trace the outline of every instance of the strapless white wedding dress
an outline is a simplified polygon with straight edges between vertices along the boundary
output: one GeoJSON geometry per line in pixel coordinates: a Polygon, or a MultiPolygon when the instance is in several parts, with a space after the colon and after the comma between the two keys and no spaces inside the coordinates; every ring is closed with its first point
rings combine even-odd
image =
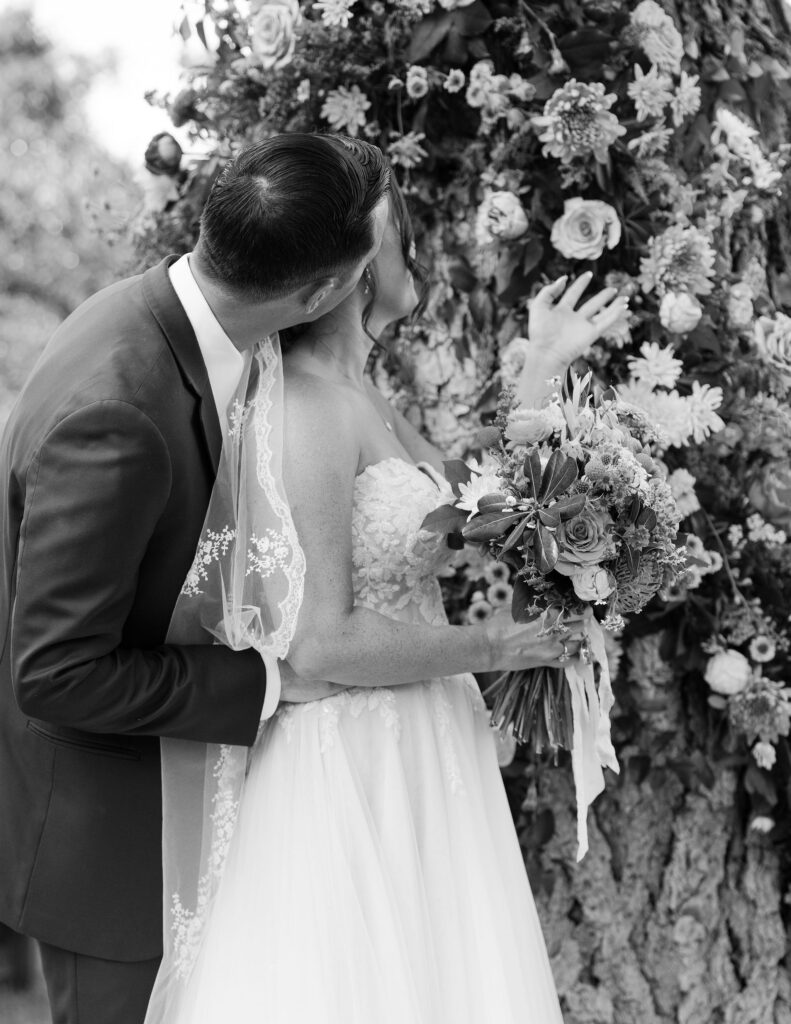
{"type": "MultiPolygon", "coordinates": [[[[486,709],[473,676],[455,676],[388,688],[355,687],[330,698],[299,705],[283,705],[264,728],[254,752],[224,873],[176,1024],[563,1024],[545,945],[500,776],[486,709]]],[[[420,530],[422,519],[437,503],[437,485],[423,471],[399,458],[391,458],[367,468],[356,480],[353,526],[354,585],[357,603],[404,622],[446,623],[436,576],[450,553],[436,537],[420,530]]]]}

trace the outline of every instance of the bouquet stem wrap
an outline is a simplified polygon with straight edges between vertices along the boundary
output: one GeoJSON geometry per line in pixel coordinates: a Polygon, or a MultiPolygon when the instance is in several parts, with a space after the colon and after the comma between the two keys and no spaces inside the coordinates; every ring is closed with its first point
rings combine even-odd
{"type": "Polygon", "coordinates": [[[611,739],[609,714],[614,702],[602,628],[589,608],[585,616],[585,626],[591,657],[590,661],[576,660],[564,667],[571,693],[573,720],[572,764],[577,806],[577,863],[583,858],[588,849],[587,816],[588,808],[605,787],[603,769],[604,765],[619,774],[619,766],[611,739]],[[599,666],[598,688],[595,678],[595,665],[599,666]]]}

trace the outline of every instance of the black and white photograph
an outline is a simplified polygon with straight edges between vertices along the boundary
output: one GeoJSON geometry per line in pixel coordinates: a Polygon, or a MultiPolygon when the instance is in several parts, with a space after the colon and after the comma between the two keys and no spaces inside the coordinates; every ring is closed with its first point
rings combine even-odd
{"type": "Polygon", "coordinates": [[[784,0],[221,0],[0,0],[0,988],[1,1024],[791,1024],[791,2],[784,0]]]}

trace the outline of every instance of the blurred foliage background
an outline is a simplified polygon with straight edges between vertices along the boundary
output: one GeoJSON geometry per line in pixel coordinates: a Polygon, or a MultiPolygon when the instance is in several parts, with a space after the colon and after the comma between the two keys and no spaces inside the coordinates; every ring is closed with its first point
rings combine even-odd
{"type": "Polygon", "coordinates": [[[110,155],[90,133],[82,107],[88,86],[100,67],[84,59],[58,53],[37,28],[29,11],[21,8],[0,12],[0,205],[0,423],[4,422],[18,391],[55,327],[86,297],[128,271],[131,251],[122,229],[139,205],[139,192],[130,167],[110,155]]]}

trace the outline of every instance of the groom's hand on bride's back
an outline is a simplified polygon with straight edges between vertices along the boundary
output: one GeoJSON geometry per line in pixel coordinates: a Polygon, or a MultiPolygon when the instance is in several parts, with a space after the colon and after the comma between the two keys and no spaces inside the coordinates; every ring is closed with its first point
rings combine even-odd
{"type": "Polygon", "coordinates": [[[281,678],[281,702],[290,703],[303,703],[328,697],[340,692],[347,688],[342,685],[322,680],[308,680],[298,676],[287,662],[281,660],[278,664],[281,678]]]}

